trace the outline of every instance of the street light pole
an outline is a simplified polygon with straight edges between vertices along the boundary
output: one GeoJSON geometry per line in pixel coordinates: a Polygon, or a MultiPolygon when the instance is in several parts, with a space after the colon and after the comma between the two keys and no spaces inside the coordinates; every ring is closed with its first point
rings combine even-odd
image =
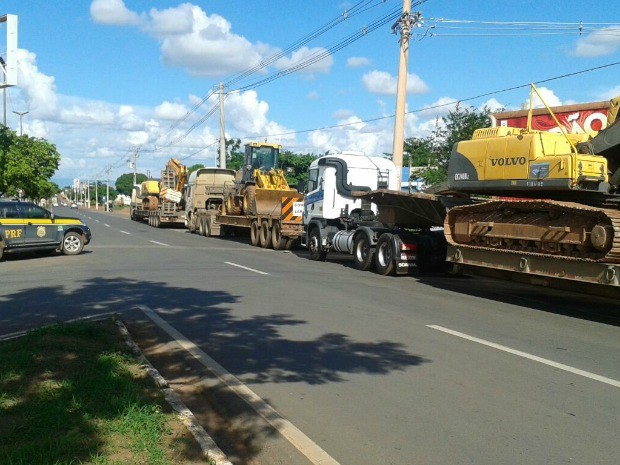
{"type": "Polygon", "coordinates": [[[14,111],[12,112],[16,114],[19,116],[20,120],[20,136],[23,135],[23,127],[22,120],[23,116],[29,113],[29,111],[21,112],[14,111]]]}

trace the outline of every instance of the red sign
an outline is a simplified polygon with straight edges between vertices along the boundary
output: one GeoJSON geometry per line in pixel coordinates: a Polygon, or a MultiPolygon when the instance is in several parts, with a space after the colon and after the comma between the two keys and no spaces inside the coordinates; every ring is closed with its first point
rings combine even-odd
{"type": "MultiPolygon", "coordinates": [[[[607,108],[595,109],[561,112],[554,113],[558,121],[568,133],[597,132],[607,126],[607,108]]],[[[548,114],[541,114],[532,116],[532,129],[537,130],[555,132],[561,132],[552,117],[548,114]]],[[[527,128],[527,116],[517,116],[519,117],[497,118],[497,124],[500,126],[523,128],[527,128]]]]}

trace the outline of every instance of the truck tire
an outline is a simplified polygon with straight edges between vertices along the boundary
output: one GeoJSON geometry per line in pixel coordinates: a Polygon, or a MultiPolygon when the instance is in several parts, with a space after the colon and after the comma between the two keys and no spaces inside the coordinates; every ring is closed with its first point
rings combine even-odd
{"type": "Polygon", "coordinates": [[[271,245],[271,230],[269,227],[269,223],[267,220],[263,220],[261,224],[260,233],[260,246],[263,248],[269,248],[271,245]]]}
{"type": "Polygon", "coordinates": [[[204,222],[205,226],[204,229],[204,233],[205,237],[211,237],[211,225],[212,217],[210,216],[208,216],[204,218],[204,222]]]}
{"type": "Polygon", "coordinates": [[[375,257],[375,261],[377,272],[385,276],[390,276],[395,274],[394,250],[392,244],[392,234],[388,233],[385,233],[380,236],[376,246],[375,257]]]}
{"type": "Polygon", "coordinates": [[[322,249],[319,229],[315,227],[311,230],[309,235],[308,244],[309,256],[311,260],[318,261],[325,261],[327,256],[327,251],[322,249]]]}
{"type": "Polygon", "coordinates": [[[354,240],[353,249],[353,257],[356,268],[363,271],[369,271],[375,266],[375,253],[374,249],[371,247],[369,239],[367,235],[363,233],[359,233],[354,240]]]}
{"type": "Polygon", "coordinates": [[[205,236],[206,234],[206,228],[205,221],[204,217],[203,219],[199,219],[198,224],[198,234],[201,236],[205,236]]]}
{"type": "Polygon", "coordinates": [[[282,229],[280,221],[275,221],[272,225],[271,233],[271,237],[272,245],[274,250],[281,250],[285,248],[287,240],[288,239],[282,236],[282,229]]]}
{"type": "Polygon", "coordinates": [[[71,231],[66,233],[63,239],[63,245],[62,250],[63,254],[68,255],[77,255],[81,253],[84,247],[84,241],[83,236],[75,232],[71,231]]]}
{"type": "Polygon", "coordinates": [[[250,234],[251,245],[255,247],[259,246],[260,240],[260,227],[257,220],[255,219],[251,221],[250,234]]]}
{"type": "Polygon", "coordinates": [[[193,214],[189,217],[188,222],[188,229],[190,233],[195,233],[197,230],[197,226],[196,222],[197,216],[194,214],[193,214]]]}

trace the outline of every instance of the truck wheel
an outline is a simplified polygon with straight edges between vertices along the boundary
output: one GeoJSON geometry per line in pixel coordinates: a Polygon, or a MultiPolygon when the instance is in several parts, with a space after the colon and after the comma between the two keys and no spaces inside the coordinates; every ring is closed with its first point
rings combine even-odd
{"type": "Polygon", "coordinates": [[[63,254],[68,255],[77,255],[81,253],[84,247],[84,241],[83,236],[75,232],[71,231],[64,235],[63,244],[63,254]]]}
{"type": "Polygon", "coordinates": [[[255,247],[259,245],[260,239],[260,229],[257,219],[253,219],[251,224],[250,233],[251,245],[255,247]]]}
{"type": "Polygon", "coordinates": [[[205,236],[205,226],[204,219],[199,219],[198,224],[198,234],[201,236],[205,236]]]}
{"type": "Polygon", "coordinates": [[[388,233],[383,233],[380,237],[377,243],[375,257],[376,268],[378,273],[385,276],[394,275],[395,270],[394,255],[392,244],[392,234],[388,233]]]}
{"type": "Polygon", "coordinates": [[[210,222],[212,217],[205,217],[204,220],[204,225],[205,223],[204,229],[204,233],[205,237],[210,237],[211,235],[211,222],[210,222]]]}
{"type": "Polygon", "coordinates": [[[284,248],[286,250],[292,250],[295,244],[296,240],[295,238],[286,238],[286,242],[284,248]]]}
{"type": "Polygon", "coordinates": [[[154,219],[154,227],[159,228],[161,227],[161,218],[158,216],[157,215],[154,219]]]}
{"type": "Polygon", "coordinates": [[[134,209],[132,209],[134,208],[130,209],[130,218],[132,221],[136,221],[136,218],[134,209]]]}
{"type": "Polygon", "coordinates": [[[363,233],[356,235],[353,246],[353,257],[356,268],[363,271],[370,271],[374,266],[374,250],[371,246],[367,235],[363,233]]]}
{"type": "Polygon", "coordinates": [[[318,228],[315,228],[311,230],[309,237],[308,246],[310,259],[316,261],[325,261],[327,256],[327,251],[323,250],[321,243],[320,234],[318,228]]]}
{"type": "Polygon", "coordinates": [[[259,240],[260,238],[260,246],[263,248],[269,248],[271,245],[271,231],[269,227],[269,224],[267,220],[263,220],[261,224],[260,233],[259,240]]]}
{"type": "Polygon", "coordinates": [[[287,240],[286,238],[282,236],[282,230],[280,222],[277,221],[273,223],[271,233],[271,239],[274,250],[279,250],[284,249],[286,244],[287,240]]]}
{"type": "Polygon", "coordinates": [[[189,219],[187,221],[187,226],[190,233],[195,233],[197,229],[196,226],[196,215],[191,215],[189,219]]]}

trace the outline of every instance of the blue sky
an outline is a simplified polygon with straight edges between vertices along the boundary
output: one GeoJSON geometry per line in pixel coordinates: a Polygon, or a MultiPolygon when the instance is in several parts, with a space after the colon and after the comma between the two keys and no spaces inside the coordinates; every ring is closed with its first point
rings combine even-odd
{"type": "MultiPolygon", "coordinates": [[[[111,180],[128,171],[127,161],[133,146],[140,146],[139,171],[158,173],[170,157],[182,158],[186,164],[214,165],[219,133],[219,112],[207,116],[218,104],[215,94],[194,111],[190,111],[221,82],[232,82],[225,104],[226,135],[230,138],[269,139],[295,152],[319,154],[329,150],[361,150],[373,155],[391,151],[395,84],[398,62],[398,39],[391,31],[392,20],[375,30],[370,30],[380,17],[388,18],[402,6],[402,0],[299,1],[285,0],[215,0],[195,2],[144,0],[43,1],[3,0],[0,13],[19,16],[18,86],[8,89],[8,125],[19,132],[19,118],[12,111],[30,111],[23,118],[24,132],[54,142],[63,157],[55,180],[102,178],[105,167],[112,165],[111,180]],[[324,59],[258,87],[254,84],[324,51],[324,59]],[[238,82],[232,77],[283,50],[279,60],[238,82]],[[301,46],[298,41],[333,21],[333,28],[301,46]],[[366,34],[331,54],[326,51],[366,28],[366,34]],[[346,21],[334,21],[349,11],[346,21]]],[[[426,136],[450,106],[428,109],[434,106],[614,63],[620,61],[620,7],[617,1],[562,1],[561,8],[548,2],[428,0],[412,10],[421,12],[423,19],[411,41],[405,137],[426,136]]],[[[620,64],[540,84],[550,104],[601,101],[620,94],[620,64]]],[[[519,108],[530,93],[524,88],[469,100],[467,105],[519,108]]],[[[0,54],[6,53],[1,39],[0,54]]]]}

